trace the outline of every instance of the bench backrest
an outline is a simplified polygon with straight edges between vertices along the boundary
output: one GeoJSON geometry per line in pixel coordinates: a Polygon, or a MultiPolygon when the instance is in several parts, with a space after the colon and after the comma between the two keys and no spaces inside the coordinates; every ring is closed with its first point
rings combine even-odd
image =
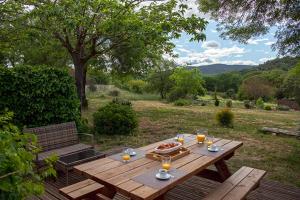
{"type": "Polygon", "coordinates": [[[78,138],[76,125],[75,122],[66,122],[68,123],[64,123],[51,125],[40,127],[23,129],[25,133],[33,133],[37,135],[38,144],[42,149],[42,151],[48,151],[48,150],[60,148],[76,144],[79,142],[78,138]]]}

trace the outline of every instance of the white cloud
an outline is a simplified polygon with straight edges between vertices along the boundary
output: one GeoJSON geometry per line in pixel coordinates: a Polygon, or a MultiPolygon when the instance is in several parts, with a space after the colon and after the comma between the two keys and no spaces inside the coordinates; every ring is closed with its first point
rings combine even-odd
{"type": "Polygon", "coordinates": [[[264,43],[265,45],[269,46],[274,44],[276,42],[273,41],[268,42],[264,43]]]}
{"type": "Polygon", "coordinates": [[[191,53],[191,51],[187,49],[183,48],[176,48],[176,50],[177,50],[184,53],[191,53]]]}
{"type": "MultiPolygon", "coordinates": [[[[193,52],[195,51],[186,52],[186,56],[181,56],[179,57],[174,59],[178,64],[183,65],[203,65],[217,63],[225,63],[220,59],[225,58],[231,56],[235,56],[240,55],[246,53],[245,49],[235,46],[231,47],[227,47],[223,48],[219,47],[215,48],[207,48],[202,52],[193,52]]],[[[250,63],[249,61],[243,61],[244,63],[249,64],[254,64],[254,62],[250,63]]],[[[238,62],[242,64],[242,61],[238,62]]],[[[175,49],[178,50],[180,49],[175,49]]]]}
{"type": "Polygon", "coordinates": [[[244,56],[242,55],[238,55],[234,56],[234,57],[238,58],[244,56]]]}
{"type": "Polygon", "coordinates": [[[220,46],[221,45],[217,42],[213,40],[209,41],[205,41],[202,45],[202,47],[206,49],[213,48],[219,48],[220,46]]]}
{"type": "Polygon", "coordinates": [[[258,39],[250,39],[246,42],[249,44],[256,45],[260,43],[261,42],[267,41],[270,39],[266,38],[262,38],[258,39]]]}
{"type": "Polygon", "coordinates": [[[263,63],[269,60],[271,60],[275,58],[276,57],[266,57],[259,59],[259,63],[263,63]]]}
{"type": "Polygon", "coordinates": [[[211,29],[212,34],[213,33],[217,33],[217,30],[213,29],[211,29]]]}
{"type": "Polygon", "coordinates": [[[241,65],[257,65],[257,63],[253,61],[249,60],[231,60],[233,61],[229,61],[221,62],[226,64],[241,65]]]}

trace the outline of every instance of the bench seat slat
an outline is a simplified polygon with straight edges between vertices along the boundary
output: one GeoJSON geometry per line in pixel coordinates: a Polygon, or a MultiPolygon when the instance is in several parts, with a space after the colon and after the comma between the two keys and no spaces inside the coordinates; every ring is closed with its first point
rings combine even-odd
{"type": "Polygon", "coordinates": [[[82,181],[66,187],[60,189],[59,192],[61,193],[70,199],[74,200],[77,199],[81,199],[88,196],[95,194],[96,194],[101,191],[104,187],[104,186],[90,179],[88,179],[83,181],[82,181]]]}
{"type": "Polygon", "coordinates": [[[264,176],[266,172],[262,170],[257,169],[253,169],[251,173],[246,177],[232,190],[222,199],[225,200],[239,200],[245,198],[248,194],[251,191],[259,184],[259,180],[264,176]]]}
{"type": "Polygon", "coordinates": [[[212,200],[210,199],[219,200],[238,200],[242,199],[259,183],[260,179],[264,176],[266,172],[262,170],[252,168],[243,166],[242,168],[241,168],[224,182],[214,191],[206,196],[203,200],[212,200]]]}

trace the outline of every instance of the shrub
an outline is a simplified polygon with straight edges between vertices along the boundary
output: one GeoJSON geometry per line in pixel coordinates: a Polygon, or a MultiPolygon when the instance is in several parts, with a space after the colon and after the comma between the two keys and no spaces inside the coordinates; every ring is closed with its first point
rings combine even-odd
{"type": "Polygon", "coordinates": [[[132,104],[129,100],[117,98],[115,98],[111,101],[114,103],[122,105],[132,106],[132,104]]]}
{"type": "Polygon", "coordinates": [[[91,130],[90,129],[88,125],[88,119],[84,118],[81,118],[76,125],[77,127],[78,132],[81,133],[87,133],[91,130]]]}
{"type": "Polygon", "coordinates": [[[96,112],[95,112],[93,116],[94,120],[94,128],[96,132],[96,133],[101,134],[113,135],[120,134],[128,134],[132,133],[137,126],[138,124],[136,115],[134,111],[131,106],[132,105],[125,105],[121,103],[112,102],[107,105],[103,107],[102,107],[96,112]]]}
{"type": "Polygon", "coordinates": [[[129,90],[135,93],[142,94],[144,90],[144,89],[146,86],[146,82],[142,80],[131,80],[128,82],[129,90]]]}
{"type": "Polygon", "coordinates": [[[232,100],[228,100],[226,103],[226,107],[231,108],[232,106],[232,100]]]}
{"type": "Polygon", "coordinates": [[[174,105],[177,106],[184,106],[191,105],[191,101],[186,99],[179,99],[175,101],[174,100],[174,105]]]}
{"type": "Polygon", "coordinates": [[[285,105],[279,105],[275,108],[278,110],[283,111],[289,111],[290,109],[291,108],[285,105]]]}
{"type": "Polygon", "coordinates": [[[250,109],[254,108],[254,107],[251,101],[247,100],[245,100],[244,103],[244,105],[246,109],[250,109]]]}
{"type": "Polygon", "coordinates": [[[264,102],[262,98],[260,98],[262,97],[258,98],[256,102],[256,106],[262,109],[264,109],[264,102]]]}
{"type": "Polygon", "coordinates": [[[216,97],[214,104],[214,105],[218,107],[220,103],[219,99],[217,98],[216,97]]]}
{"type": "Polygon", "coordinates": [[[88,87],[88,89],[92,92],[98,91],[97,90],[97,88],[95,84],[91,83],[88,87]]]}
{"type": "Polygon", "coordinates": [[[67,70],[37,66],[33,67],[29,66],[17,66],[19,67],[7,68],[0,68],[0,110],[7,108],[15,113],[14,123],[20,126],[24,125],[31,126],[38,126],[73,121],[78,121],[80,118],[80,103],[76,92],[74,79],[68,74],[67,70]]]}
{"type": "Polygon", "coordinates": [[[114,96],[115,97],[120,95],[120,91],[118,90],[111,90],[110,92],[109,90],[109,95],[112,96],[114,96]]]}
{"type": "Polygon", "coordinates": [[[235,98],[235,90],[233,89],[228,89],[226,92],[227,99],[228,98],[235,98]]]}
{"type": "Polygon", "coordinates": [[[106,85],[109,84],[110,80],[110,78],[109,74],[102,70],[103,69],[94,68],[90,68],[88,71],[88,77],[93,81],[98,84],[106,85]]]}
{"type": "Polygon", "coordinates": [[[179,88],[176,88],[172,90],[171,91],[168,95],[168,100],[171,102],[175,101],[179,99],[185,98],[187,94],[186,93],[185,91],[179,88]]]}
{"type": "Polygon", "coordinates": [[[0,113],[0,161],[0,199],[14,200],[25,199],[32,195],[38,195],[42,194],[44,190],[43,179],[49,176],[56,175],[53,165],[57,157],[53,157],[46,159],[47,166],[44,168],[37,171],[34,167],[35,156],[38,152],[36,148],[32,148],[36,145],[36,134],[21,133],[11,122],[13,115],[11,112],[0,113]]]}
{"type": "Polygon", "coordinates": [[[264,109],[269,111],[272,110],[272,107],[268,105],[267,104],[264,108],[264,109]]]}
{"type": "Polygon", "coordinates": [[[216,119],[218,123],[222,126],[229,127],[233,127],[233,121],[234,115],[231,111],[231,110],[227,108],[225,109],[224,109],[220,111],[216,114],[216,119]]]}

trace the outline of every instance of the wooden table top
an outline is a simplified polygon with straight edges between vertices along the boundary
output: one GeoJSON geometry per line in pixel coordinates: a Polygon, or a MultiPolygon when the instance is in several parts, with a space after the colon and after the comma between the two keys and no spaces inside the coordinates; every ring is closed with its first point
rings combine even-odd
{"type": "MultiPolygon", "coordinates": [[[[165,186],[159,189],[147,186],[132,179],[146,172],[155,169],[157,169],[162,163],[145,157],[126,163],[108,157],[100,159],[83,164],[73,167],[76,171],[85,175],[92,179],[109,187],[114,188],[119,192],[133,199],[151,200],[162,195],[177,185],[197,174],[204,169],[229,155],[242,145],[242,142],[229,140],[225,139],[215,138],[214,144],[221,147],[222,151],[221,151],[214,155],[206,154],[204,155],[196,151],[199,146],[196,141],[196,136],[194,135],[186,134],[185,137],[191,140],[186,140],[183,146],[190,149],[191,153],[179,159],[172,162],[171,167],[181,171],[185,173],[185,175],[165,186]]],[[[157,142],[137,149],[147,152],[153,151],[154,148],[163,143],[172,140],[170,139],[158,142],[157,142]]]]}

